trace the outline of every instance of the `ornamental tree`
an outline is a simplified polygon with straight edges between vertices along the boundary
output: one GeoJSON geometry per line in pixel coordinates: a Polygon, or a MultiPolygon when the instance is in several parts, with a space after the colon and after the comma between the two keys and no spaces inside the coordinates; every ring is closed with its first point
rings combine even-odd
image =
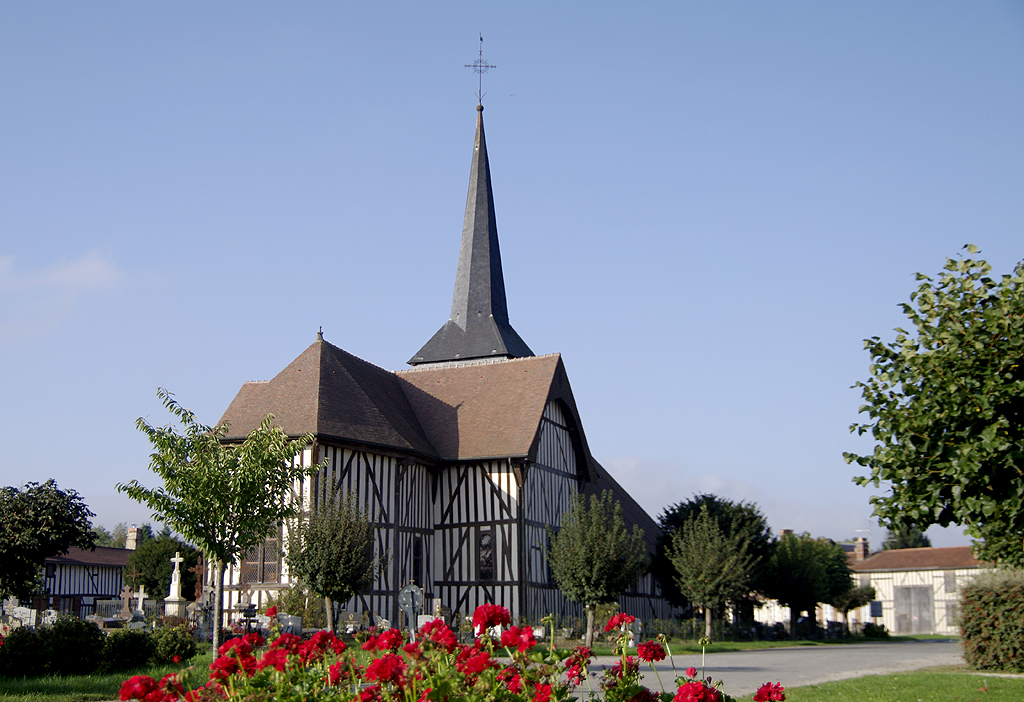
{"type": "Polygon", "coordinates": [[[931,547],[930,539],[916,526],[912,526],[896,529],[891,529],[887,530],[887,535],[882,545],[882,550],[895,550],[899,549],[931,547]]]}
{"type": "Polygon", "coordinates": [[[854,587],[851,580],[850,586],[847,590],[834,594],[829,602],[837,611],[841,612],[843,619],[844,632],[849,635],[848,613],[854,609],[861,607],[868,604],[876,598],[876,592],[873,586],[862,586],[854,587]]]}
{"type": "Polygon", "coordinates": [[[41,583],[40,573],[45,558],[67,554],[71,546],[90,550],[94,545],[95,537],[91,529],[90,518],[94,516],[75,490],[60,490],[51,478],[44,483],[29,482],[21,488],[11,487],[0,488],[0,600],[11,596],[27,599],[37,592],[41,583]]]}
{"type": "Polygon", "coordinates": [[[335,631],[334,602],[344,602],[370,585],[381,565],[381,560],[375,560],[373,554],[373,521],[368,511],[361,509],[355,493],[343,497],[332,491],[330,495],[322,496],[313,510],[300,516],[289,522],[289,537],[286,561],[290,569],[311,591],[324,598],[328,630],[335,631]]]}
{"type": "Polygon", "coordinates": [[[796,626],[801,612],[808,612],[812,617],[819,602],[829,602],[852,586],[852,573],[849,568],[845,552],[841,546],[827,539],[816,539],[805,533],[797,535],[785,533],[776,543],[766,571],[766,594],[790,608],[790,635],[795,636],[797,632],[796,626]]]}
{"type": "MultiPolygon", "coordinates": [[[[948,259],[937,280],[918,273],[921,284],[902,307],[913,330],[896,329],[896,340],[887,344],[875,336],[864,342],[872,360],[869,379],[854,386],[862,389],[864,404],[860,409],[871,421],[850,426],[853,432],[872,435],[877,444],[866,456],[846,452],[845,458],[871,470],[869,475],[853,478],[858,485],[888,486],[890,494],[871,497],[875,515],[891,529],[957,524],[982,543],[976,545],[979,558],[1018,567],[1024,566],[1024,318],[1024,262],[1018,263],[1013,274],[992,279],[987,261],[969,258],[948,259]]],[[[978,252],[977,246],[967,245],[969,257],[978,252]]]]}
{"type": "Polygon", "coordinates": [[[160,388],[157,394],[180,426],[153,427],[141,417],[136,424],[154,446],[149,468],[163,480],[163,487],[148,489],[135,480],[117,485],[117,490],[148,506],[153,511],[153,518],[166,524],[205,552],[214,567],[215,603],[214,648],[220,643],[223,614],[223,580],[225,563],[238,563],[249,549],[262,543],[273,526],[298,512],[291,490],[296,482],[316,472],[321,466],[302,466],[297,457],[312,440],[310,434],[291,441],[280,427],[273,425],[270,414],[241,444],[225,444],[222,440],[229,428],[225,425],[211,427],[199,423],[192,412],[178,404],[166,390],[160,388]]]}
{"type": "Polygon", "coordinates": [[[631,532],[627,530],[621,504],[613,498],[611,491],[605,490],[600,495],[592,494],[589,500],[581,492],[575,495],[569,510],[561,515],[560,529],[556,532],[548,528],[550,543],[548,558],[557,584],[567,597],[583,605],[587,614],[586,646],[591,647],[593,640],[596,605],[616,600],[639,577],[648,564],[647,549],[643,539],[643,530],[635,524],[631,532]]]}
{"type": "Polygon", "coordinates": [[[712,634],[712,614],[715,607],[726,601],[738,598],[749,593],[755,558],[748,550],[748,543],[741,534],[727,535],[719,526],[718,520],[712,516],[708,507],[704,505],[697,514],[690,517],[672,534],[672,542],[667,553],[676,573],[675,580],[681,594],[696,606],[703,608],[705,615],[705,636],[710,638],[712,634]]]}

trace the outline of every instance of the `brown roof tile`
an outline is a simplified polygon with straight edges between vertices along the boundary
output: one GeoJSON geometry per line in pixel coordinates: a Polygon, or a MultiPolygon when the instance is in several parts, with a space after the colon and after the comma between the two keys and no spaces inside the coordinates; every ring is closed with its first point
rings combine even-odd
{"type": "Polygon", "coordinates": [[[67,554],[50,557],[45,559],[45,564],[66,564],[92,566],[113,566],[122,567],[126,565],[129,557],[134,551],[127,549],[104,547],[96,546],[95,551],[85,550],[75,547],[70,547],[67,554]]]}
{"type": "Polygon", "coordinates": [[[877,552],[858,562],[851,564],[851,568],[854,572],[950,569],[982,567],[986,564],[974,558],[970,547],[966,546],[935,548],[931,547],[888,550],[877,552]]]}

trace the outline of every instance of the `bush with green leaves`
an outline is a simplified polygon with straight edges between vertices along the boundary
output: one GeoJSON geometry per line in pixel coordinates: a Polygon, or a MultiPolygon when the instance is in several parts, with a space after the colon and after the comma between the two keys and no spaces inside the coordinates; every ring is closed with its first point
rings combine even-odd
{"type": "Polygon", "coordinates": [[[52,625],[41,627],[38,632],[39,654],[46,674],[61,675],[78,675],[91,674],[99,667],[102,660],[105,637],[98,627],[94,624],[61,615],[52,625]]]}
{"type": "Polygon", "coordinates": [[[145,666],[153,656],[155,649],[153,637],[148,631],[141,629],[137,630],[119,629],[107,636],[103,648],[102,669],[107,672],[125,671],[145,666]]]}
{"type": "Polygon", "coordinates": [[[186,626],[175,626],[173,627],[163,627],[155,630],[152,635],[152,640],[154,645],[153,660],[160,663],[186,662],[195,656],[197,652],[197,642],[186,626]]]}
{"type": "Polygon", "coordinates": [[[865,638],[876,639],[887,639],[891,636],[884,626],[872,623],[868,623],[863,626],[862,634],[865,638]]]}
{"type": "Polygon", "coordinates": [[[974,668],[1024,672],[1024,571],[996,570],[979,576],[962,591],[960,610],[961,641],[963,648],[965,661],[974,668]]]}
{"type": "Polygon", "coordinates": [[[0,648],[0,677],[18,678],[23,677],[33,677],[43,673],[43,662],[40,656],[38,636],[34,630],[27,628],[15,628],[4,638],[3,644],[0,648]]]}

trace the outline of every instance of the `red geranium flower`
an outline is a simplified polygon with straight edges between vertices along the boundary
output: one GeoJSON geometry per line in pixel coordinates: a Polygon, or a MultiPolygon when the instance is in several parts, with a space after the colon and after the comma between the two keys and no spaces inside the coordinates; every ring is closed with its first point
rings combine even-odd
{"type": "Polygon", "coordinates": [[[372,681],[376,680],[381,683],[390,682],[400,687],[404,686],[405,680],[404,675],[407,665],[402,657],[392,653],[388,653],[372,661],[367,667],[364,676],[366,680],[372,681]]]}
{"type": "Polygon", "coordinates": [[[773,684],[769,682],[764,684],[758,689],[753,698],[754,702],[783,702],[785,699],[784,689],[780,683],[773,684]]]}
{"type": "Polygon", "coordinates": [[[428,622],[421,627],[420,632],[421,637],[430,641],[445,649],[447,653],[452,653],[457,646],[457,640],[454,634],[448,626],[440,619],[435,619],[428,622]]]}
{"type": "Polygon", "coordinates": [[[132,699],[143,699],[152,692],[157,691],[158,687],[156,681],[151,677],[144,675],[136,675],[123,682],[120,692],[120,700],[124,701],[132,699]]]}
{"type": "Polygon", "coordinates": [[[721,693],[717,690],[711,687],[706,686],[703,682],[697,681],[691,681],[679,687],[676,694],[673,699],[673,702],[721,702],[722,698],[721,693]]]}
{"type": "Polygon", "coordinates": [[[697,674],[697,672],[696,668],[691,666],[687,668],[685,672],[687,677],[691,678],[695,678],[697,674]]]}
{"type": "Polygon", "coordinates": [[[493,604],[485,604],[480,606],[475,610],[473,618],[473,624],[477,634],[481,634],[485,630],[494,626],[508,626],[511,621],[510,613],[506,608],[493,604]]]}
{"type": "Polygon", "coordinates": [[[549,702],[552,692],[551,685],[546,683],[535,683],[534,688],[535,690],[533,698],[533,702],[549,702]]]}
{"type": "Polygon", "coordinates": [[[522,679],[517,669],[510,667],[506,667],[497,674],[498,680],[504,682],[510,693],[517,694],[523,691],[522,679]]]}
{"type": "Polygon", "coordinates": [[[532,628],[528,627],[520,628],[515,626],[511,626],[501,634],[501,645],[507,648],[515,647],[520,653],[532,648],[537,644],[532,628]]]}
{"type": "Polygon", "coordinates": [[[635,621],[636,617],[624,613],[620,613],[613,616],[605,626],[605,632],[609,632],[621,625],[629,624],[635,621]]]}
{"type": "Polygon", "coordinates": [[[281,648],[271,648],[265,652],[263,656],[256,664],[257,670],[262,670],[267,667],[272,667],[279,671],[284,671],[287,662],[288,650],[281,648]]]}
{"type": "Polygon", "coordinates": [[[649,641],[639,645],[637,649],[638,657],[647,662],[652,662],[664,660],[667,656],[665,649],[661,645],[654,641],[649,641]]]}
{"type": "Polygon", "coordinates": [[[281,649],[292,655],[298,655],[302,639],[297,635],[286,633],[282,633],[275,641],[271,643],[270,649],[281,649]]]}
{"type": "Polygon", "coordinates": [[[471,646],[465,646],[456,658],[456,669],[465,674],[470,675],[479,673],[497,663],[492,660],[490,653],[485,650],[479,650],[471,646]]]}

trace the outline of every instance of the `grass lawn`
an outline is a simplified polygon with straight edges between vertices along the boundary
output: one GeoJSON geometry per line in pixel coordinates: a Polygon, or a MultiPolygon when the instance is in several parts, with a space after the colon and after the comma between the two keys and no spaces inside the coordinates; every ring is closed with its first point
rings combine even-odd
{"type": "Polygon", "coordinates": [[[999,677],[991,674],[967,672],[965,668],[951,668],[905,672],[889,675],[870,676],[803,687],[785,689],[787,702],[813,702],[847,700],[859,702],[1020,702],[1024,697],[1024,677],[999,677]]]}

